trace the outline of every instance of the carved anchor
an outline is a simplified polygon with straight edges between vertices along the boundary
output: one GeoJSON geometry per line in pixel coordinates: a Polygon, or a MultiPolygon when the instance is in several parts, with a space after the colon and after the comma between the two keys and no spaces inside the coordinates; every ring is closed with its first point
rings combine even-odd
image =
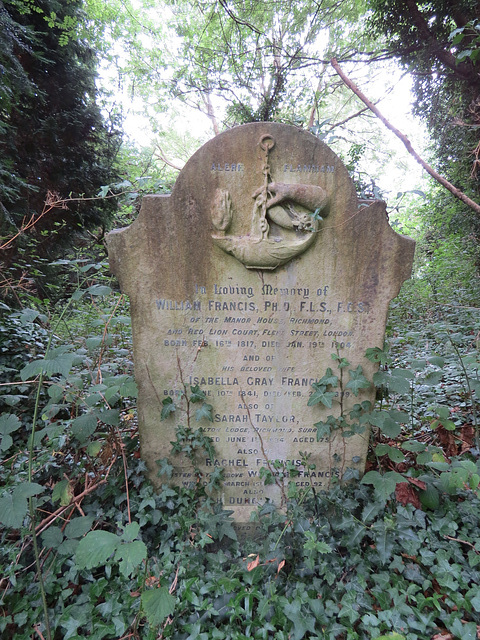
{"type": "Polygon", "coordinates": [[[214,207],[212,213],[212,221],[216,231],[212,236],[216,245],[239,260],[249,269],[260,269],[273,270],[303,252],[315,242],[322,218],[319,214],[327,205],[327,195],[324,189],[318,186],[305,184],[289,184],[272,181],[269,162],[269,153],[276,143],[271,135],[265,134],[259,139],[259,146],[263,153],[263,185],[252,194],[254,201],[250,232],[246,235],[226,235],[234,216],[233,204],[229,191],[224,189],[217,189],[214,207]],[[273,235],[271,226],[272,222],[281,230],[280,235],[273,235]]]}

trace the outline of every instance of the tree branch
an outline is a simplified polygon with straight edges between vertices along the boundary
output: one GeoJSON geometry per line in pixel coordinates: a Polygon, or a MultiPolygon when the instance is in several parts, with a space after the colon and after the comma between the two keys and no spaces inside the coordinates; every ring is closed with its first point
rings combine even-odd
{"type": "Polygon", "coordinates": [[[162,161],[169,166],[178,171],[182,171],[182,168],[172,163],[166,156],[163,150],[158,142],[156,144],[156,154],[159,158],[162,161]]]}
{"type": "Polygon", "coordinates": [[[469,63],[458,62],[455,57],[450,51],[445,49],[440,41],[433,35],[425,18],[420,11],[416,0],[405,0],[405,4],[408,9],[410,17],[419,34],[421,40],[425,41],[430,52],[456,75],[472,84],[478,84],[478,75],[469,63]]]}
{"type": "Polygon", "coordinates": [[[464,193],[439,174],[427,163],[423,160],[413,148],[411,143],[408,138],[392,125],[380,112],[377,108],[344,73],[340,67],[336,59],[332,57],[331,64],[337,73],[348,88],[359,97],[362,102],[382,121],[384,125],[396,135],[403,143],[407,150],[426,171],[438,182],[447,189],[457,198],[477,213],[480,214],[480,205],[473,201],[464,193]]]}

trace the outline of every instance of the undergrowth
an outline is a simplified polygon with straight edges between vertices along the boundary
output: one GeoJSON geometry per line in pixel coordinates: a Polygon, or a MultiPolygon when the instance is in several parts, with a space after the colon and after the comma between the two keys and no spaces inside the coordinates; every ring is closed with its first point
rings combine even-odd
{"type": "MultiPolygon", "coordinates": [[[[371,452],[365,477],[335,484],[327,494],[289,485],[287,512],[279,512],[268,502],[256,512],[254,537],[238,541],[230,516],[210,496],[221,477],[201,479],[191,488],[164,486],[156,493],[148,481],[139,451],[127,300],[111,291],[109,280],[96,263],[78,263],[79,286],[68,306],[52,311],[38,303],[18,312],[4,306],[0,323],[0,452],[3,457],[0,478],[5,489],[0,498],[1,546],[0,632],[4,638],[80,639],[172,638],[178,640],[228,638],[320,639],[475,640],[480,627],[479,366],[480,315],[477,309],[429,308],[404,322],[398,310],[389,330],[388,349],[370,349],[367,356],[380,364],[376,379],[378,406],[358,409],[358,429],[368,422],[372,432],[371,452]]],[[[179,425],[174,450],[188,450],[193,462],[197,450],[213,446],[201,428],[209,416],[208,405],[188,426],[179,425]]],[[[340,380],[327,374],[311,396],[321,403],[340,380]]],[[[325,429],[347,428],[334,420],[316,425],[320,438],[325,429]]],[[[350,385],[363,385],[361,371],[350,372],[350,385]]],[[[161,462],[160,473],[168,473],[168,461],[161,462]]],[[[197,400],[202,390],[191,389],[197,400]]]]}

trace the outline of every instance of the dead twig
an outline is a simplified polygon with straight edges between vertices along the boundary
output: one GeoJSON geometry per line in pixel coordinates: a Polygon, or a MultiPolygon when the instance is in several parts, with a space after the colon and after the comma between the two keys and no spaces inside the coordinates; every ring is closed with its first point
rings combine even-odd
{"type": "Polygon", "coordinates": [[[37,534],[42,533],[54,520],[71,507],[82,501],[84,497],[96,490],[97,488],[106,483],[112,467],[116,460],[116,456],[108,467],[104,478],[86,489],[83,492],[72,498],[69,504],[61,507],[42,520],[36,527],[37,534]]]}
{"type": "Polygon", "coordinates": [[[475,545],[467,541],[446,535],[444,535],[444,538],[453,541],[455,541],[468,546],[472,548],[478,556],[480,553],[476,548],[475,545]]]}

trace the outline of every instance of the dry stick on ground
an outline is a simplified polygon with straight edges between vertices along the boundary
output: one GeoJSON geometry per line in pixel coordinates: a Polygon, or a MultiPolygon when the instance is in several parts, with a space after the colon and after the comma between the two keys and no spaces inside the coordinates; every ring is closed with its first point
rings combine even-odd
{"type": "Polygon", "coordinates": [[[384,125],[396,135],[403,143],[407,150],[426,171],[437,181],[448,190],[457,198],[477,213],[480,214],[480,205],[473,201],[464,193],[439,174],[417,154],[408,138],[392,125],[380,112],[375,106],[360,90],[345,74],[340,67],[336,59],[332,57],[331,64],[337,73],[348,88],[359,97],[362,102],[382,121],[384,125]]]}
{"type": "Polygon", "coordinates": [[[42,533],[54,520],[71,507],[82,501],[84,497],[92,492],[107,482],[111,469],[117,458],[116,456],[107,468],[103,479],[88,487],[88,488],[78,495],[73,497],[68,505],[59,508],[54,512],[50,514],[36,526],[36,530],[37,534],[42,533]]]}

